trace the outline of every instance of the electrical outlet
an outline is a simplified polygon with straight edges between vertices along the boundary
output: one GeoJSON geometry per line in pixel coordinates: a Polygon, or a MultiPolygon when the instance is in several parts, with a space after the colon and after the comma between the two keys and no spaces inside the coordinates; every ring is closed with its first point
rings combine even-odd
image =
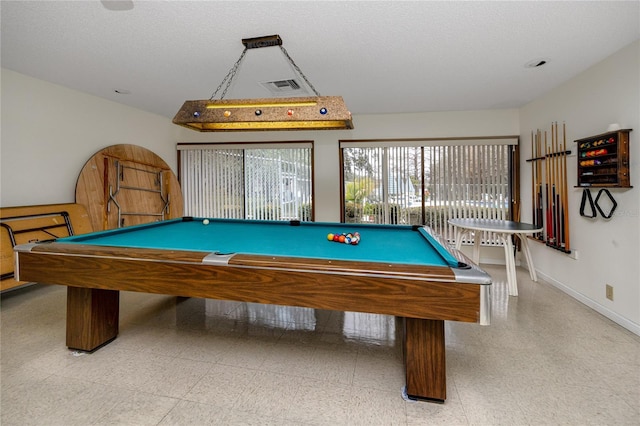
{"type": "Polygon", "coordinates": [[[606,284],[606,298],[612,301],[613,301],[614,298],[613,293],[613,286],[606,284]]]}

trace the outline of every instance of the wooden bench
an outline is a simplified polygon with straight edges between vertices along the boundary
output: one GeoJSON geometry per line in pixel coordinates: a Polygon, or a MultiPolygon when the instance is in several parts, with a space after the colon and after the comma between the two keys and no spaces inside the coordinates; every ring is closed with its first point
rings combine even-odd
{"type": "Polygon", "coordinates": [[[0,270],[1,274],[0,287],[2,291],[26,284],[27,283],[14,280],[14,260],[13,245],[25,243],[39,241],[92,232],[93,228],[86,208],[81,204],[70,203],[66,204],[56,204],[14,207],[0,207],[0,270]]]}

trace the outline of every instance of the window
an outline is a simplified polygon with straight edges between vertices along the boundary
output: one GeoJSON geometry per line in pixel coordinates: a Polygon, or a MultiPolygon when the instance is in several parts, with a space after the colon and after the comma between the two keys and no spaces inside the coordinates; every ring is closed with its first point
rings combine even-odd
{"type": "MultiPolygon", "coordinates": [[[[379,141],[341,141],[343,195],[343,218],[344,222],[428,225],[445,238],[452,240],[455,232],[447,221],[452,218],[463,217],[507,220],[512,218],[513,210],[512,183],[515,178],[517,163],[513,158],[517,153],[517,137],[465,140],[379,141]]],[[[487,232],[482,239],[484,244],[499,244],[499,240],[487,232]]]]}
{"type": "Polygon", "coordinates": [[[185,215],[201,217],[228,218],[265,220],[312,220],[312,142],[295,142],[297,143],[265,144],[178,144],[179,160],[179,173],[185,205],[185,215]]]}

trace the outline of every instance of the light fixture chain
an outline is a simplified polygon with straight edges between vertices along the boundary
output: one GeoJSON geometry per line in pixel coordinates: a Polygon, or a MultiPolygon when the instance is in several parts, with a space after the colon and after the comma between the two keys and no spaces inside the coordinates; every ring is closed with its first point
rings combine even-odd
{"type": "Polygon", "coordinates": [[[301,70],[289,55],[285,48],[281,45],[279,46],[283,53],[295,69],[304,80],[308,86],[312,89],[315,94],[319,97],[321,96],[319,93],[309,81],[301,70]]]}
{"type": "Polygon", "coordinates": [[[236,74],[240,64],[244,57],[247,51],[246,46],[239,58],[219,85],[211,96],[209,100],[213,100],[214,98],[226,81],[227,83],[221,95],[220,99],[224,99],[225,96],[230,86],[232,81],[236,74]]]}

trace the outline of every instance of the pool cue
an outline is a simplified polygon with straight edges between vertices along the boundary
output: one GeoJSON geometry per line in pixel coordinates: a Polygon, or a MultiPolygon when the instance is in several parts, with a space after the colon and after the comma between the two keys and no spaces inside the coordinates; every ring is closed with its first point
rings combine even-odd
{"type": "Polygon", "coordinates": [[[566,124],[567,123],[563,122],[563,145],[564,157],[563,159],[565,174],[563,185],[564,185],[564,210],[563,214],[565,226],[564,229],[565,251],[570,252],[569,224],[568,209],[568,197],[567,166],[566,136],[566,124]]]}
{"type": "Polygon", "coordinates": [[[531,186],[532,208],[532,221],[536,222],[537,207],[536,180],[536,162],[534,146],[535,145],[534,138],[534,133],[535,132],[531,131],[531,157],[532,161],[531,168],[531,186]]]}
{"type": "MultiPolygon", "coordinates": [[[[559,176],[559,191],[560,195],[559,202],[559,210],[558,210],[560,229],[560,248],[564,248],[565,244],[565,240],[564,231],[565,227],[564,218],[564,212],[565,208],[564,203],[564,188],[565,172],[563,169],[563,164],[562,159],[564,155],[560,141],[559,135],[557,139],[559,155],[558,160],[558,167],[560,171],[559,176]]],[[[559,125],[556,121],[556,131],[559,132],[559,125]]]]}
{"type": "Polygon", "coordinates": [[[551,242],[555,247],[557,239],[557,220],[556,207],[557,209],[556,200],[556,173],[555,150],[555,145],[554,126],[552,122],[551,131],[551,155],[550,159],[551,163],[551,173],[552,197],[551,204],[552,226],[552,238],[551,242]]]}
{"type": "Polygon", "coordinates": [[[557,188],[558,192],[557,199],[557,227],[558,231],[557,236],[556,245],[559,249],[563,244],[563,235],[562,210],[562,182],[561,155],[560,151],[561,147],[559,137],[559,131],[558,122],[555,122],[556,142],[556,156],[557,178],[557,188]]]}
{"type": "MultiPolygon", "coordinates": [[[[560,169],[560,209],[557,213],[560,215],[561,233],[560,247],[564,250],[566,245],[567,225],[565,218],[566,217],[565,213],[567,209],[566,203],[567,191],[567,171],[564,166],[565,162],[563,161],[567,158],[565,151],[560,143],[560,139],[558,136],[558,149],[561,153],[558,159],[558,166],[560,169]]],[[[556,123],[556,128],[558,127],[558,123],[556,123]]]]}
{"type": "Polygon", "coordinates": [[[538,181],[539,177],[538,172],[538,133],[531,131],[531,156],[534,162],[533,167],[533,174],[534,178],[533,187],[532,186],[534,200],[533,201],[533,224],[536,225],[538,224],[538,181]]]}
{"type": "Polygon", "coordinates": [[[538,210],[540,207],[538,203],[538,180],[540,179],[540,175],[538,169],[538,163],[541,161],[538,159],[537,140],[537,136],[532,129],[531,134],[531,156],[533,163],[531,164],[531,168],[533,176],[533,180],[531,183],[531,195],[533,202],[533,223],[537,225],[538,223],[538,210]]]}
{"type": "Polygon", "coordinates": [[[548,143],[547,136],[547,132],[545,129],[545,157],[546,191],[546,201],[545,208],[546,224],[547,232],[546,239],[546,243],[549,244],[553,235],[552,231],[551,210],[550,206],[551,204],[551,188],[550,184],[551,174],[550,159],[548,143]]]}
{"type": "Polygon", "coordinates": [[[554,122],[553,124],[553,130],[554,134],[553,139],[553,186],[556,194],[554,198],[553,213],[554,218],[555,230],[553,234],[555,238],[554,241],[556,247],[560,247],[560,222],[558,221],[559,217],[558,211],[560,207],[558,200],[560,195],[560,187],[558,184],[559,180],[558,179],[558,128],[554,122]]]}
{"type": "MultiPolygon", "coordinates": [[[[537,130],[537,136],[536,157],[538,158],[537,162],[538,174],[537,172],[538,182],[538,219],[537,226],[542,227],[544,226],[543,205],[542,180],[542,165],[543,165],[541,156],[542,148],[542,136],[540,130],[537,130]]],[[[542,231],[537,239],[544,240],[544,232],[542,231]]]]}
{"type": "Polygon", "coordinates": [[[557,175],[556,160],[556,152],[555,129],[553,121],[551,124],[551,158],[552,176],[551,180],[552,182],[552,213],[553,233],[553,237],[552,244],[554,247],[557,243],[557,214],[556,209],[557,209],[556,186],[557,175]]]}
{"type": "MultiPolygon", "coordinates": [[[[565,244],[565,228],[564,213],[566,209],[565,206],[565,189],[564,185],[566,172],[563,167],[564,152],[558,135],[557,142],[558,140],[558,147],[559,155],[558,159],[559,175],[559,191],[560,195],[559,204],[559,212],[558,210],[559,217],[560,231],[559,235],[560,235],[559,247],[564,250],[565,244]]],[[[559,125],[556,121],[556,131],[559,132],[559,125]]]]}
{"type": "MultiPolygon", "coordinates": [[[[557,139],[558,144],[559,158],[558,156],[559,179],[559,210],[558,210],[560,230],[559,231],[560,239],[559,243],[559,247],[563,249],[565,245],[564,228],[565,230],[564,215],[565,206],[564,203],[564,184],[565,172],[563,169],[563,164],[562,159],[564,155],[560,141],[559,135],[557,139]]],[[[559,125],[556,121],[556,131],[559,132],[559,125]]]]}
{"type": "Polygon", "coordinates": [[[560,248],[562,243],[562,229],[560,210],[561,212],[561,207],[560,203],[561,199],[561,181],[560,158],[560,148],[558,133],[558,124],[557,122],[554,123],[555,139],[555,159],[556,179],[555,179],[557,191],[556,198],[556,207],[555,211],[556,217],[556,247],[560,248]]]}
{"type": "Polygon", "coordinates": [[[554,150],[555,183],[556,187],[555,210],[555,221],[556,225],[555,242],[556,247],[560,247],[561,233],[559,217],[560,205],[560,195],[559,160],[558,137],[558,132],[557,121],[554,124],[555,139],[554,140],[555,145],[554,150]]]}

